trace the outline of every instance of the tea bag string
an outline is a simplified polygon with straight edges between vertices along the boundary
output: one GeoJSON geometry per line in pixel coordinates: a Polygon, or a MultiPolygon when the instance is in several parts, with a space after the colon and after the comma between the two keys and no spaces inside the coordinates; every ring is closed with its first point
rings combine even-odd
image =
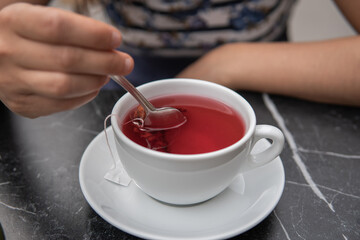
{"type": "MultiPolygon", "coordinates": [[[[161,139],[157,139],[160,141],[156,141],[155,132],[157,132],[164,137],[163,135],[162,135],[164,131],[148,131],[148,130],[144,128],[144,119],[140,117],[136,117],[122,124],[125,125],[131,123],[135,126],[137,126],[141,133],[139,134],[146,133],[143,137],[144,138],[147,145],[147,148],[159,151],[162,149],[166,151],[167,153],[168,142],[166,141],[161,141],[161,139]],[[149,136],[146,134],[149,134],[153,136],[149,136]],[[163,144],[159,145],[159,142],[163,144]]],[[[104,123],[104,130],[106,139],[106,143],[110,152],[114,165],[115,169],[117,165],[117,162],[115,158],[115,156],[110,145],[110,144],[107,131],[106,132],[108,119],[112,117],[113,116],[117,118],[117,119],[119,123],[119,116],[115,114],[110,114],[105,118],[104,123]]]]}
{"type": "MultiPolygon", "coordinates": [[[[106,143],[110,152],[112,159],[114,163],[114,165],[115,167],[117,162],[116,160],[110,145],[107,130],[106,132],[107,127],[107,123],[110,117],[111,118],[113,116],[117,118],[117,120],[119,120],[119,116],[115,114],[110,114],[105,118],[104,123],[104,129],[106,141],[106,143]]],[[[126,124],[132,122],[137,125],[141,128],[144,126],[144,122],[142,118],[136,118],[132,120],[128,121],[130,122],[123,123],[126,124]]]]}
{"type": "Polygon", "coordinates": [[[104,123],[104,129],[106,141],[106,143],[110,152],[114,165],[115,168],[116,164],[116,161],[110,145],[107,131],[106,128],[107,130],[107,122],[110,117],[115,116],[117,118],[119,117],[115,114],[110,114],[105,118],[104,123]]]}

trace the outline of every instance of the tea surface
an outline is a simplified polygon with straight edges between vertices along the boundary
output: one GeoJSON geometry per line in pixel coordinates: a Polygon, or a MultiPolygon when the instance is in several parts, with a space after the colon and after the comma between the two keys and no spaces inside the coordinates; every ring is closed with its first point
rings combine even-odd
{"type": "Polygon", "coordinates": [[[147,132],[140,130],[138,126],[133,123],[134,116],[139,117],[139,113],[138,108],[131,109],[127,114],[126,118],[121,124],[123,133],[131,140],[142,146],[159,151],[177,154],[197,154],[215,151],[229,146],[241,139],[245,133],[245,126],[242,117],[234,110],[230,107],[219,101],[205,97],[189,95],[170,95],[151,99],[151,103],[156,107],[161,107],[170,106],[179,109],[187,117],[187,122],[179,128],[170,130],[153,132],[147,132]]]}

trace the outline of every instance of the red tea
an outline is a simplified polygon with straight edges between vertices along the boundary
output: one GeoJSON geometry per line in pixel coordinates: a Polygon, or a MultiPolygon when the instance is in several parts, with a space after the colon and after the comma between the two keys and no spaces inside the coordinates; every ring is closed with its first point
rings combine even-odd
{"type": "Polygon", "coordinates": [[[229,146],[241,139],[245,133],[245,127],[243,119],[235,110],[223,103],[216,100],[200,96],[184,95],[173,95],[155,98],[151,100],[152,104],[156,107],[163,107],[170,106],[179,109],[187,117],[187,122],[179,128],[163,131],[150,132],[141,130],[139,126],[135,124],[133,120],[135,115],[138,114],[138,107],[129,111],[125,119],[122,123],[122,131],[131,140],[142,146],[159,151],[177,154],[197,154],[215,151],[229,146]]]}

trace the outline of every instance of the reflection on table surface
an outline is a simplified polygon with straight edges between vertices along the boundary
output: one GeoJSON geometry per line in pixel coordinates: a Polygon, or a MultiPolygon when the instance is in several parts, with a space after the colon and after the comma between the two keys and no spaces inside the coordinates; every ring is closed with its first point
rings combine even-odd
{"type": "MultiPolygon", "coordinates": [[[[5,107],[1,106],[0,165],[0,221],[7,239],[139,239],[112,226],[95,213],[86,201],[80,189],[78,172],[81,156],[92,139],[103,130],[103,120],[110,113],[115,102],[125,93],[121,89],[104,91],[93,101],[78,109],[32,120],[23,118],[9,112],[5,107]]],[[[360,109],[333,105],[320,104],[289,98],[256,93],[240,92],[249,102],[255,110],[259,124],[265,123],[277,126],[285,133],[286,144],[281,157],[285,170],[286,179],[284,193],[274,211],[258,225],[233,239],[358,239],[360,235],[360,174],[360,109]]]]}

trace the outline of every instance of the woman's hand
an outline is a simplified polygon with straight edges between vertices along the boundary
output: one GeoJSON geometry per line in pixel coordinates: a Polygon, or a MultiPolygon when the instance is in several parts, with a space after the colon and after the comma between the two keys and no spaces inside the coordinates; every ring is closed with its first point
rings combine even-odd
{"type": "Polygon", "coordinates": [[[132,59],[128,54],[113,50],[121,44],[121,35],[119,31],[104,23],[76,14],[58,9],[21,3],[17,3],[8,6],[0,11],[0,99],[11,110],[21,115],[32,118],[75,108],[86,103],[94,98],[102,86],[108,82],[108,74],[114,74],[125,75],[131,72],[134,64],[132,59]]]}

